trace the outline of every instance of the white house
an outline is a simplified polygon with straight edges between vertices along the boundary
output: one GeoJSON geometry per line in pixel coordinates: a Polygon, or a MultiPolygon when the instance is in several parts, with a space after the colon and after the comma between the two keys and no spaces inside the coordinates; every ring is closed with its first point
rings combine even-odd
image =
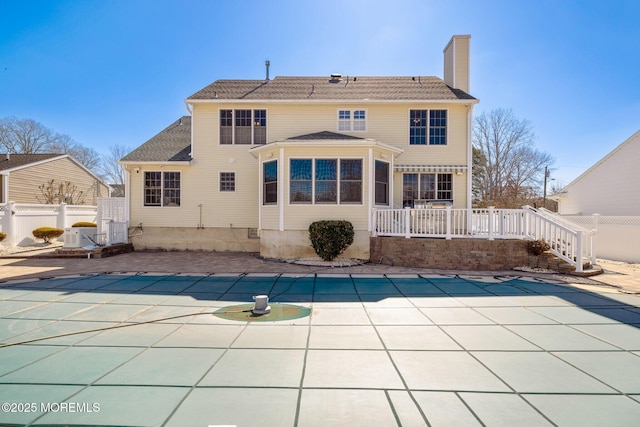
{"type": "Polygon", "coordinates": [[[591,167],[585,172],[557,193],[551,196],[559,202],[558,211],[561,215],[590,215],[596,213],[603,215],[617,215],[621,216],[640,215],[640,131],[638,131],[591,167]]]}
{"type": "Polygon", "coordinates": [[[640,262],[640,131],[638,131],[560,191],[550,197],[558,201],[559,213],[574,222],[588,229],[596,229],[597,252],[599,257],[628,262],[640,262]]]}

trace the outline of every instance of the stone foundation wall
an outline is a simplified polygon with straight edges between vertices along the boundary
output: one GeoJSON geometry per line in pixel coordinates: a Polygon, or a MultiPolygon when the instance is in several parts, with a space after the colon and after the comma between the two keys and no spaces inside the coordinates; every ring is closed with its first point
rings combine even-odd
{"type": "Polygon", "coordinates": [[[441,269],[470,270],[509,270],[515,267],[528,266],[530,262],[530,257],[527,251],[527,241],[521,240],[454,239],[450,240],[429,238],[371,237],[370,242],[370,262],[401,266],[441,269]]]}

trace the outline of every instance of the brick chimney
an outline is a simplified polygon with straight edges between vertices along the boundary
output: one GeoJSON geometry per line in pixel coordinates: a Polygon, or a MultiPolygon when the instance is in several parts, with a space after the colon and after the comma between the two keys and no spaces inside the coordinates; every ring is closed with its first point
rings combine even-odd
{"type": "Polygon", "coordinates": [[[467,93],[470,91],[469,56],[470,35],[454,35],[444,49],[444,80],[446,84],[453,88],[460,89],[467,93]]]}

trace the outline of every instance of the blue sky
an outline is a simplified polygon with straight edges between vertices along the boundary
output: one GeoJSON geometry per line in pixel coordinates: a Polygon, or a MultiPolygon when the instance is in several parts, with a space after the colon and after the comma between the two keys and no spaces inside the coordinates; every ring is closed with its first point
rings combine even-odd
{"type": "Polygon", "coordinates": [[[442,50],[453,34],[471,34],[471,94],[481,100],[474,110],[476,115],[499,107],[512,109],[516,117],[529,120],[537,136],[536,147],[556,158],[551,177],[565,185],[640,128],[640,3],[636,0],[584,1],[558,0],[494,0],[294,1],[134,0],[33,1],[0,0],[0,117],[31,118],[102,153],[117,144],[135,148],[187,112],[182,100],[217,79],[264,79],[264,60],[271,60],[271,75],[326,75],[337,72],[346,75],[433,75],[443,77],[442,50]]]}

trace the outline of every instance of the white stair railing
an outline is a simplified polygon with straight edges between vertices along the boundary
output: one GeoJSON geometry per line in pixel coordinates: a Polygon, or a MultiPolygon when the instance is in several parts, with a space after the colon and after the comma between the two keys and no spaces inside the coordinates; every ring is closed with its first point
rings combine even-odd
{"type": "Polygon", "coordinates": [[[415,209],[411,208],[397,209],[373,209],[372,214],[372,236],[396,236],[408,238],[416,237],[457,238],[512,239],[544,240],[549,243],[551,252],[576,268],[578,272],[583,271],[583,261],[590,259],[595,265],[594,232],[575,226],[549,211],[543,212],[525,205],[522,209],[496,209],[492,207],[484,209],[453,209],[449,206],[445,209],[415,209]]]}

